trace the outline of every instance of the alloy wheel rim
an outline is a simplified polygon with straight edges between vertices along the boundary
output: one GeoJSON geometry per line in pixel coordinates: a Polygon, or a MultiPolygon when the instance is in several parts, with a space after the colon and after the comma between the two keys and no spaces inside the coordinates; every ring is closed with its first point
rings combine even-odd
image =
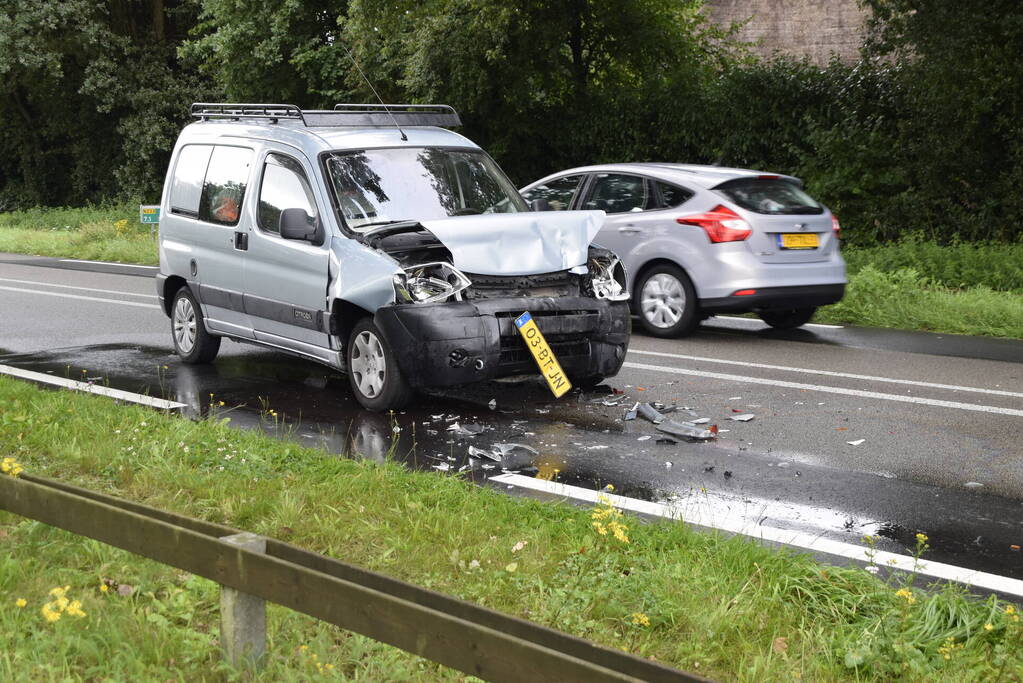
{"type": "Polygon", "coordinates": [[[386,361],[381,343],[375,334],[369,331],[364,331],[355,337],[351,356],[350,369],[358,389],[365,397],[374,398],[380,395],[386,380],[386,361]]]}
{"type": "Polygon", "coordinates": [[[196,314],[194,308],[188,298],[180,297],[175,305],[173,321],[173,332],[176,345],[181,352],[186,354],[191,352],[195,344],[197,328],[196,314]]]}
{"type": "Polygon", "coordinates": [[[649,278],[644,284],[640,296],[641,310],[645,320],[652,325],[659,328],[670,328],[678,323],[682,316],[686,306],[686,294],[681,282],[675,277],[666,273],[659,273],[649,278]]]}

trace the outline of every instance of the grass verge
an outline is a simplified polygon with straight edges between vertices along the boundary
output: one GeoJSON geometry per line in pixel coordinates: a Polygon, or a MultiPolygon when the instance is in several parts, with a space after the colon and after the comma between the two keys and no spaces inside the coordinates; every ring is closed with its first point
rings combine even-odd
{"type": "Polygon", "coordinates": [[[39,208],[14,212],[0,213],[0,252],[154,265],[158,263],[157,242],[150,236],[150,227],[139,223],[137,206],[124,205],[111,207],[65,208],[39,208]]]}
{"type": "MultiPolygon", "coordinates": [[[[44,390],[0,376],[0,455],[16,459],[28,472],[61,479],[170,510],[277,537],[356,564],[686,669],[724,680],[1020,680],[1023,675],[1023,631],[1017,607],[994,599],[977,600],[950,586],[927,594],[906,581],[886,584],[865,571],[822,566],[803,554],[767,549],[743,538],[697,533],[671,521],[640,523],[602,507],[592,511],[505,496],[446,475],[408,472],[395,465],[341,459],[296,444],[229,428],[224,417],[192,422],[92,396],[44,390]]],[[[0,679],[235,679],[243,676],[220,662],[215,649],[217,634],[216,589],[212,583],[10,514],[0,514],[0,628],[7,636],[0,657],[0,679]],[[57,600],[49,591],[65,587],[85,615],[46,620],[44,606],[57,600]]],[[[353,679],[362,680],[460,680],[460,674],[279,608],[270,610],[270,655],[259,680],[353,679]]]]}
{"type": "MultiPolygon", "coordinates": [[[[848,247],[843,251],[849,266],[849,284],[845,299],[837,305],[821,308],[815,319],[820,322],[1023,339],[1023,244],[956,244],[944,247],[911,235],[902,241],[881,247],[848,247]]],[[[158,263],[157,243],[150,238],[149,228],[138,223],[136,206],[36,209],[0,214],[0,252],[7,252],[153,265],[158,263]]]]}

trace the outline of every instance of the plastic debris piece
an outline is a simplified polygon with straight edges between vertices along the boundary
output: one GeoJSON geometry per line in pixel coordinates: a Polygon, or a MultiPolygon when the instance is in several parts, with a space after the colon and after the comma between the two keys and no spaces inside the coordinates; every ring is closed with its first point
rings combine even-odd
{"type": "Polygon", "coordinates": [[[754,419],[755,415],[751,413],[746,413],[744,414],[731,416],[730,419],[734,421],[748,422],[754,419]]]}
{"type": "Polygon", "coordinates": [[[496,399],[491,399],[488,404],[489,408],[492,410],[496,409],[497,404],[496,399]]]}
{"type": "Polygon", "coordinates": [[[625,412],[623,419],[624,421],[628,421],[635,420],[637,416],[637,410],[629,410],[625,412]]]}
{"type": "Polygon", "coordinates": [[[450,464],[446,463],[440,463],[442,464],[434,465],[433,468],[442,471],[449,471],[451,468],[450,464]]]}
{"type": "Polygon", "coordinates": [[[704,418],[698,418],[691,421],[694,424],[705,424],[709,422],[711,418],[702,417],[704,418]]]}
{"type": "Polygon", "coordinates": [[[662,445],[674,445],[678,443],[678,441],[672,438],[668,437],[657,438],[655,443],[662,445]]]}
{"type": "Polygon", "coordinates": [[[672,420],[667,420],[656,426],[658,430],[672,435],[677,436],[699,439],[707,439],[714,438],[715,433],[709,429],[707,429],[689,422],[680,422],[672,420]]]}
{"type": "Polygon", "coordinates": [[[723,474],[724,478],[728,479],[732,477],[733,473],[730,471],[725,470],[723,474]]]}
{"type": "Polygon", "coordinates": [[[542,409],[538,408],[537,410],[536,408],[536,412],[540,414],[546,414],[550,413],[550,409],[542,409]]]}
{"type": "Polygon", "coordinates": [[[640,416],[656,425],[664,421],[666,418],[649,403],[641,403],[638,407],[638,414],[640,416]]]}
{"type": "Polygon", "coordinates": [[[431,420],[435,421],[439,421],[444,419],[444,414],[440,414],[438,415],[431,415],[431,420]]]}
{"type": "Polygon", "coordinates": [[[1017,544],[1010,544],[1010,549],[1013,551],[1019,552],[1021,550],[1021,546],[1017,544]]]}
{"type": "Polygon", "coordinates": [[[731,397],[727,400],[733,401],[734,400],[740,400],[743,398],[740,396],[733,396],[735,397],[731,397]]]}
{"type": "Polygon", "coordinates": [[[503,459],[500,454],[496,454],[486,450],[470,445],[468,447],[468,452],[471,457],[484,458],[499,462],[503,459]]]}
{"type": "Polygon", "coordinates": [[[984,486],[982,483],[978,482],[970,481],[971,482],[967,482],[963,485],[967,488],[980,488],[984,486]]]}
{"type": "Polygon", "coordinates": [[[645,441],[651,439],[651,436],[647,435],[643,435],[645,436],[641,436],[636,440],[639,441],[645,441]]]}
{"type": "Polygon", "coordinates": [[[659,409],[662,414],[667,414],[677,412],[679,409],[677,405],[673,405],[665,407],[659,409]]]}
{"type": "Polygon", "coordinates": [[[709,473],[714,471],[715,470],[715,466],[706,466],[703,471],[709,473]]]}
{"type": "Polygon", "coordinates": [[[447,431],[451,431],[461,436],[475,436],[483,432],[484,430],[483,426],[476,424],[470,424],[462,425],[458,422],[454,422],[452,425],[448,426],[447,431]]]}
{"type": "Polygon", "coordinates": [[[787,462],[780,462],[775,465],[779,468],[787,468],[791,466],[791,463],[787,462]]]}
{"type": "Polygon", "coordinates": [[[853,446],[857,446],[860,445],[865,442],[865,439],[857,439],[859,440],[855,440],[846,442],[848,444],[853,446]]]}
{"type": "Polygon", "coordinates": [[[503,456],[517,449],[525,450],[535,455],[539,455],[539,452],[535,449],[527,445],[516,443],[495,443],[492,448],[503,456]]]}
{"type": "Polygon", "coordinates": [[[671,468],[673,465],[673,463],[669,461],[666,461],[665,463],[665,467],[667,468],[671,468]]]}

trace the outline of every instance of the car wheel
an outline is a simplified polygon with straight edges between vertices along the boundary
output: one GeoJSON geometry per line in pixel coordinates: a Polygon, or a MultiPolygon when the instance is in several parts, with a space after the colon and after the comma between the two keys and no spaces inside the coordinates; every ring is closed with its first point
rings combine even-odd
{"type": "Polygon", "coordinates": [[[682,269],[674,265],[664,264],[652,268],[641,276],[635,293],[634,308],[644,329],[654,336],[667,338],[689,335],[698,327],[700,320],[695,292],[692,282],[682,269]]]}
{"type": "Polygon", "coordinates": [[[355,397],[362,406],[370,410],[380,410],[399,409],[407,405],[415,393],[405,380],[397,363],[393,352],[375,324],[368,317],[362,319],[351,332],[346,349],[348,375],[355,397]]]}
{"type": "Polygon", "coordinates": [[[756,312],[762,320],[773,328],[782,330],[793,329],[802,326],[810,320],[816,311],[816,307],[809,308],[766,310],[756,312]]]}
{"type": "Polygon", "coordinates": [[[176,293],[172,302],[171,317],[172,336],[175,350],[185,364],[203,364],[211,362],[218,354],[221,343],[221,337],[212,335],[207,331],[201,309],[188,287],[181,287],[176,293]]]}

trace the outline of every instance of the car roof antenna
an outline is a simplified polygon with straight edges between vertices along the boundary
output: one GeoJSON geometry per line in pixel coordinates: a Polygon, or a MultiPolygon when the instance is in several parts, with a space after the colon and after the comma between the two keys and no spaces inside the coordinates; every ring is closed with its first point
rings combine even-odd
{"type": "Polygon", "coordinates": [[[344,43],[340,42],[342,47],[363,79],[367,84],[393,122],[400,134],[402,141],[408,141],[407,136],[398,123],[396,118],[382,99],[370,81],[366,76],[352,54],[344,43]]]}

